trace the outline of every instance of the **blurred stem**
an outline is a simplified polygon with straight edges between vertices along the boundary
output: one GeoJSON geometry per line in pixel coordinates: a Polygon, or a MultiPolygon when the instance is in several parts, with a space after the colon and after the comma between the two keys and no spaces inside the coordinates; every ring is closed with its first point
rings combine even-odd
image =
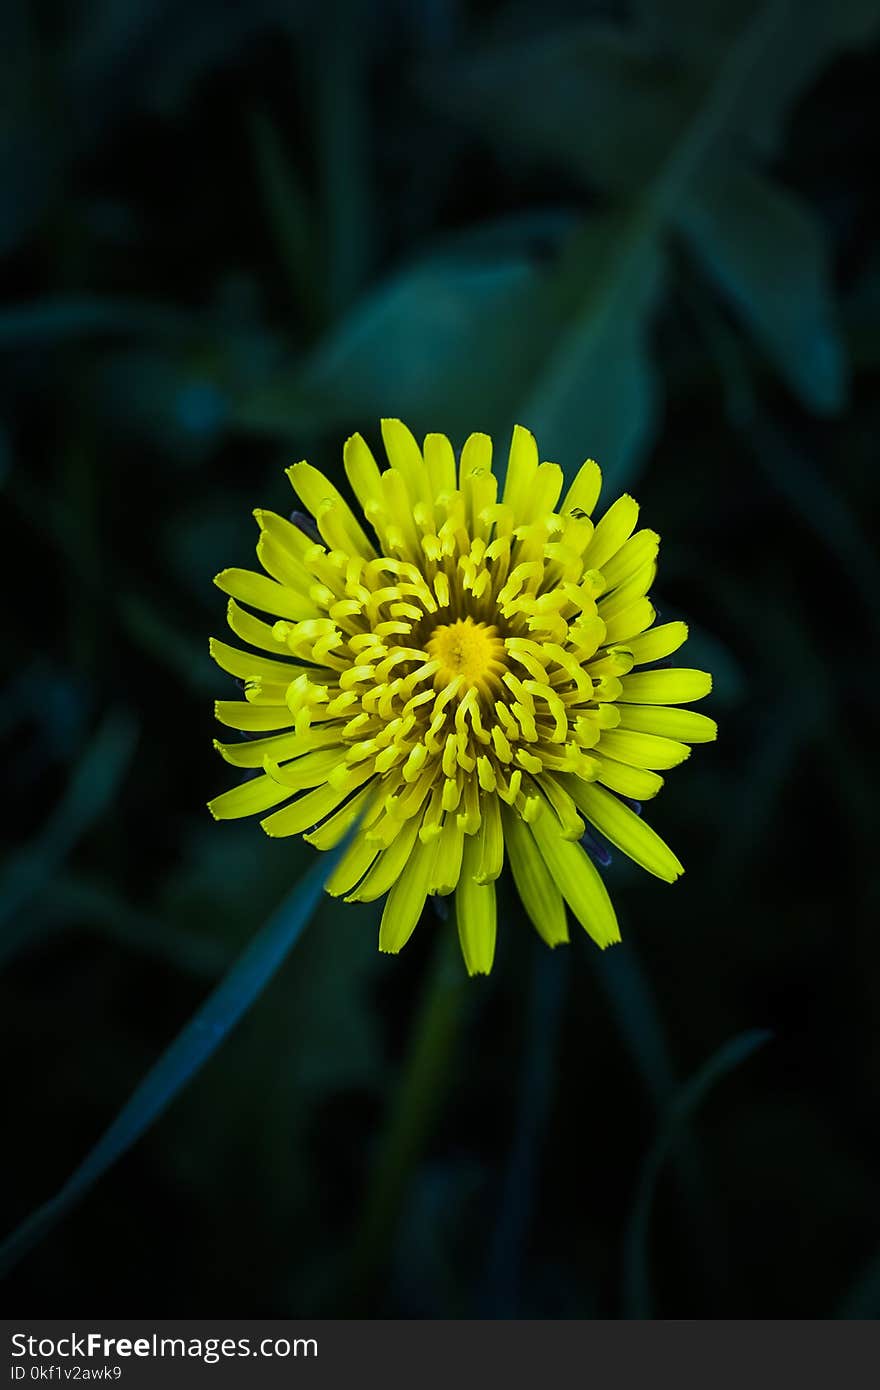
{"type": "Polygon", "coordinates": [[[469,984],[460,961],[454,929],[448,922],[439,929],[435,954],[425,989],[417,1007],[413,1031],[402,1074],[391,1102],[391,1109],[371,1173],[358,1230],[354,1238],[351,1257],[351,1302],[360,1307],[370,1303],[376,1277],[383,1272],[388,1262],[402,1203],[413,1171],[432,1132],[446,1096],[469,984]]]}

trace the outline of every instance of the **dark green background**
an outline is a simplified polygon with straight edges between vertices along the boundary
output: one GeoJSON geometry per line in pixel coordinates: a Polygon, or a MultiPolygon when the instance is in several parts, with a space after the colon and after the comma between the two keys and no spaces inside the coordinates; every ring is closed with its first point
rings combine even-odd
{"type": "Polygon", "coordinates": [[[874,544],[880,348],[876,3],[528,3],[91,0],[65,6],[10,0],[4,8],[5,102],[0,127],[0,395],[6,585],[2,729],[8,847],[0,887],[4,1234],[56,1189],[310,860],[299,843],[267,840],[254,822],[213,825],[203,804],[231,780],[212,748],[211,697],[234,692],[206,655],[208,633],[222,635],[224,602],[210,581],[219,568],[251,563],[254,506],[291,508],[283,467],[304,455],[338,477],[343,438],[358,428],[375,444],[382,414],[452,435],[525,423],[569,473],[591,454],[606,468],[609,498],[631,487],[663,540],[658,607],[692,622],[691,662],[714,670],[720,737],[673,774],[649,816],[689,869],[673,888],[616,862],[608,873],[626,943],[602,957],[575,926],[571,946],[550,954],[506,901],[493,977],[471,983],[442,953],[453,929],[430,912],[400,959],[377,955],[375,912],[328,903],[244,1023],[148,1135],[12,1273],[2,1306],[22,1315],[747,1316],[830,1317],[880,1313],[880,958],[875,791],[879,564],[874,544]],[[734,1036],[769,1028],[772,1040],[684,1107],[678,1088],[734,1036]],[[658,1134],[669,1140],[647,1224],[633,1216],[658,1134]],[[414,1085],[401,1084],[426,1016],[414,1085]]]}

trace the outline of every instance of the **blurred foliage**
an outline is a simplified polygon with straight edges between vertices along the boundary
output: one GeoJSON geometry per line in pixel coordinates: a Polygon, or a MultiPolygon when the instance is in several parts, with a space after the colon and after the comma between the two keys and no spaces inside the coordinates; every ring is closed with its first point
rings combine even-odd
{"type": "Polygon", "coordinates": [[[2,1230],[11,1230],[67,1179],[170,1043],[309,868],[305,846],[266,840],[254,824],[210,825],[203,804],[227,779],[213,754],[207,633],[223,621],[211,575],[248,559],[252,507],[291,508],[281,466],[306,455],[338,478],[342,438],[390,413],[454,436],[526,423],[567,472],[597,456],[610,494],[631,485],[662,536],[661,608],[691,622],[691,657],[714,670],[721,737],[672,778],[651,816],[689,866],[673,890],[615,860],[609,872],[626,944],[601,958],[580,938],[550,958],[508,900],[494,977],[465,986],[437,946],[451,930],[432,910],[399,961],[375,953],[375,913],[328,902],[232,1038],[154,1127],[24,1261],[4,1289],[4,1307],[50,1317],[84,1306],[172,1315],[372,1313],[388,1316],[630,1316],[649,1299],[658,1316],[873,1316],[880,1313],[880,1075],[874,724],[878,558],[865,518],[876,512],[880,287],[877,126],[869,118],[880,69],[876,4],[695,1],[324,0],[8,2],[2,20],[6,97],[0,117],[0,483],[12,583],[1,707],[10,827],[0,883],[6,1161],[2,1230]],[[773,1041],[723,1079],[758,1027],[773,1041]]]}

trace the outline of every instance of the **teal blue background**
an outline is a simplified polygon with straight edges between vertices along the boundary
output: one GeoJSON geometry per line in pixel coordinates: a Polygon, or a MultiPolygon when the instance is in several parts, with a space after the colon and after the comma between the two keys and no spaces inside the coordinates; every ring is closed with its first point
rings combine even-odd
{"type": "Polygon", "coordinates": [[[2,1235],[58,1189],[152,1064],[312,862],[304,845],[266,839],[255,822],[213,825],[204,806],[231,778],[212,750],[212,700],[235,689],[207,658],[207,634],[225,635],[215,571],[252,562],[254,506],[291,510],[284,466],[305,456],[339,479],[342,441],[357,428],[376,446],[381,415],[400,415],[418,432],[491,430],[501,453],[517,420],[570,475],[591,454],[607,473],[606,501],[631,488],[663,540],[656,599],[662,616],[691,622],[690,662],[714,671],[719,743],[696,749],[647,813],[688,867],[672,888],[615,859],[608,873],[625,943],[602,957],[575,925],[570,948],[549,954],[505,895],[494,975],[474,983],[437,954],[455,929],[431,909],[399,960],[377,955],[375,911],[327,902],[252,1012],[150,1132],[12,1272],[1,1295],[9,1312],[33,1315],[729,1316],[839,1317],[880,1312],[880,986],[876,817],[878,364],[880,360],[876,5],[631,0],[631,4],[396,2],[85,0],[66,6],[10,0],[4,10],[5,108],[0,125],[0,462],[7,583],[2,718],[7,844],[0,882],[3,1154],[2,1235]],[[439,968],[433,1081],[378,1230],[365,1224],[411,1043],[439,968]],[[750,1053],[751,1029],[773,1035],[750,1053]]]}

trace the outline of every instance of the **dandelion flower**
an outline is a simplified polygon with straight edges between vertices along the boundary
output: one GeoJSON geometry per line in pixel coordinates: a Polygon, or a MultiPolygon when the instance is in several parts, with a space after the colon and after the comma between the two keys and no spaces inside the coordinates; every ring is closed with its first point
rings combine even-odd
{"type": "Polygon", "coordinates": [[[379,949],[397,953],[416,927],[429,895],[452,895],[463,957],[471,975],[491,970],[496,938],[496,882],[507,860],[526,913],[549,946],[568,941],[566,906],[601,948],[619,940],[619,928],[603,879],[583,844],[593,830],[658,878],[673,882],[683,870],[679,860],[629,803],[654,797],[665,772],[688,757],[691,744],[714,740],[717,726],[704,715],[682,707],[710,692],[709,674],[660,664],[683,644],[688,630],[680,621],[653,626],[656,613],[647,595],[656,571],[658,535],[637,527],[638,504],[625,494],[593,523],[602,474],[593,460],[585,463],[560,502],[564,475],[556,463],[540,461],[535,437],[521,426],[514,430],[500,497],[489,436],[472,433],[457,459],[447,437],[430,433],[422,448],[400,420],[384,420],[381,431],[390,466],[381,470],[360,434],[346,441],[344,469],[367,526],[329,480],[305,461],[287,470],[294,490],[316,527],[258,510],[260,573],[228,568],[214,581],[230,598],[227,618],[234,635],[260,655],[214,640],[210,649],[219,666],[244,683],[244,699],[216,703],[218,721],[254,737],[216,746],[228,763],[254,773],[209,804],[218,820],[257,814],[269,836],[301,835],[326,851],[360,825],[327,881],[327,892],[357,902],[384,898],[379,949]]]}

